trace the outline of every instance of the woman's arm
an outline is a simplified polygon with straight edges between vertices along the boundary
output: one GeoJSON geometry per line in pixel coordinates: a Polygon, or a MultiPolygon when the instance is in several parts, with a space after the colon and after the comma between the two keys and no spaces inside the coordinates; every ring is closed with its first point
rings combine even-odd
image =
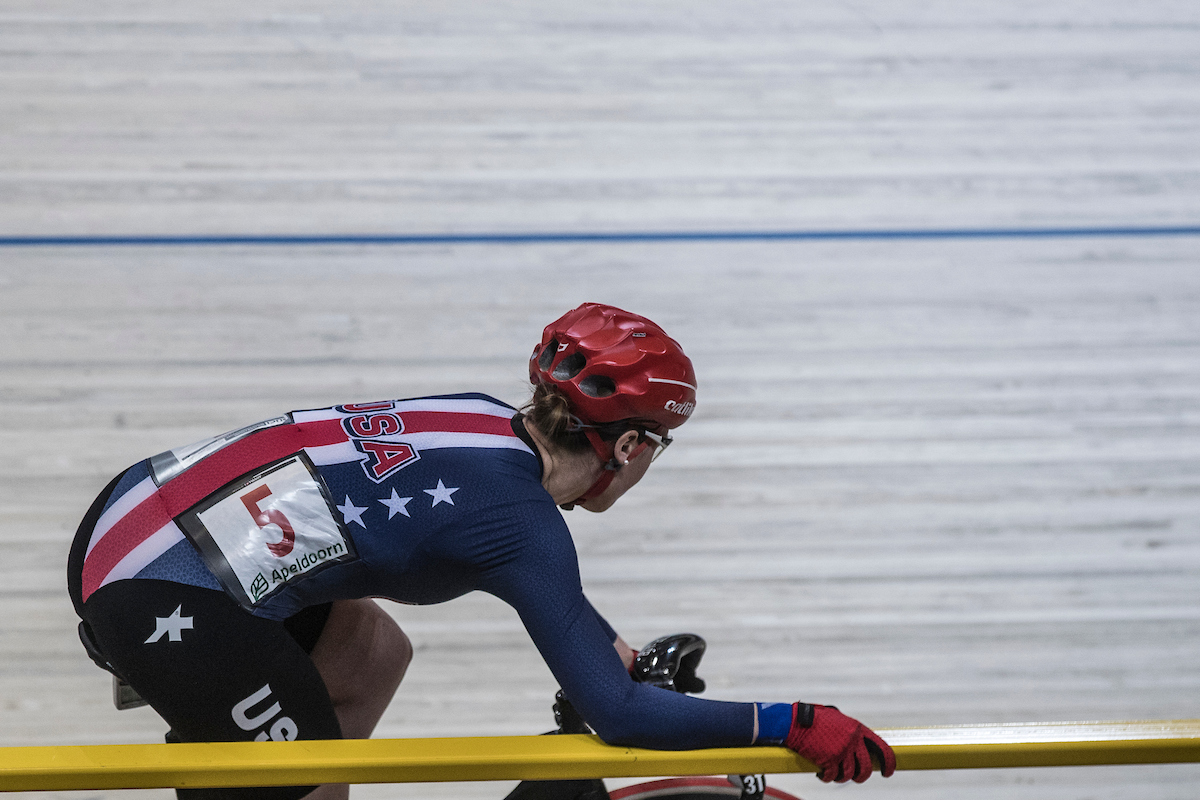
{"type": "Polygon", "coordinates": [[[613,645],[621,659],[627,671],[632,669],[633,661],[637,654],[615,631],[612,627],[585,597],[585,601],[604,631],[608,634],[613,645]]]}
{"type": "Polygon", "coordinates": [[[633,662],[637,655],[637,651],[633,650],[619,635],[613,644],[627,671],[632,669],[633,662]]]}
{"type": "Polygon", "coordinates": [[[502,599],[518,612],[528,632],[568,699],[603,739],[611,743],[673,750],[728,746],[745,746],[754,742],[755,704],[704,700],[632,681],[627,668],[635,653],[591,606],[582,592],[575,549],[561,516],[551,507],[551,513],[524,526],[518,547],[508,551],[481,576],[480,588],[502,599]]]}

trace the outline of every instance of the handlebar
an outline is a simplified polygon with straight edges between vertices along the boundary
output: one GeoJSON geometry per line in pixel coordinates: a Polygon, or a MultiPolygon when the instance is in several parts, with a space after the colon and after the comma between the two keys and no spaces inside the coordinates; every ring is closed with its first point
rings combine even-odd
{"type": "MultiPolygon", "coordinates": [[[[706,642],[701,636],[689,633],[680,633],[661,637],[649,643],[637,653],[630,674],[635,681],[681,693],[696,694],[703,692],[706,683],[695,674],[706,648],[706,642]]],[[[558,729],[552,733],[567,734],[588,734],[592,733],[586,722],[561,691],[555,694],[554,714],[558,729]]]]}

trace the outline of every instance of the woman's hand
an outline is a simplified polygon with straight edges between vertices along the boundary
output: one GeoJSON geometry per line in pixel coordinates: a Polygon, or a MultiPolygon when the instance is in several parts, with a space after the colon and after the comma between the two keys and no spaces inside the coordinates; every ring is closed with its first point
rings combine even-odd
{"type": "Polygon", "coordinates": [[[820,769],[817,776],[822,781],[843,783],[849,780],[862,784],[872,773],[872,755],[878,759],[882,776],[888,777],[894,772],[896,764],[894,752],[879,736],[858,721],[843,714],[834,707],[801,703],[794,703],[793,708],[792,724],[785,742],[786,746],[805,758],[817,764],[820,769]]]}

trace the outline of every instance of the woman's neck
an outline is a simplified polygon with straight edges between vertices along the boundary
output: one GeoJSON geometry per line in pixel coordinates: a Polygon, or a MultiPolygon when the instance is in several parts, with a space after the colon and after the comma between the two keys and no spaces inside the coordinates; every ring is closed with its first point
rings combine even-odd
{"type": "Polygon", "coordinates": [[[541,455],[543,466],[542,483],[557,505],[569,503],[583,495],[598,479],[602,470],[599,461],[591,450],[579,451],[568,451],[552,444],[546,436],[534,425],[526,422],[526,430],[534,441],[541,455]]]}

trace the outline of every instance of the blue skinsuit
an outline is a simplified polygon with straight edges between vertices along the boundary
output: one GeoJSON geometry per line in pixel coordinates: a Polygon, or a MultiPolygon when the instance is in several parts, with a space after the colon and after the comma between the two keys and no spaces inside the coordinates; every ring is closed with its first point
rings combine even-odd
{"type": "MultiPolygon", "coordinates": [[[[251,610],[258,616],[281,620],[306,607],[335,600],[382,596],[406,604],[441,603],[475,590],[490,593],[513,607],[566,695],[606,742],[660,749],[684,749],[751,745],[754,727],[754,704],[701,700],[631,681],[612,644],[616,634],[589,604],[582,591],[576,552],[562,514],[541,484],[541,461],[513,409],[485,395],[468,394],[292,413],[274,431],[292,430],[309,455],[341,531],[352,543],[356,558],[326,565],[280,587],[251,610]],[[450,433],[432,429],[440,419],[457,420],[459,414],[488,423],[477,430],[456,421],[450,433]],[[504,423],[501,432],[489,415],[504,423]]],[[[215,589],[223,587],[191,541],[179,538],[129,576],[116,569],[106,580],[151,578],[215,589]]],[[[130,469],[107,502],[110,509],[139,484],[153,492],[151,459],[130,469]]],[[[154,483],[165,488],[189,473],[185,470],[154,483]]],[[[236,445],[245,449],[265,432],[253,431],[236,445]]]]}

